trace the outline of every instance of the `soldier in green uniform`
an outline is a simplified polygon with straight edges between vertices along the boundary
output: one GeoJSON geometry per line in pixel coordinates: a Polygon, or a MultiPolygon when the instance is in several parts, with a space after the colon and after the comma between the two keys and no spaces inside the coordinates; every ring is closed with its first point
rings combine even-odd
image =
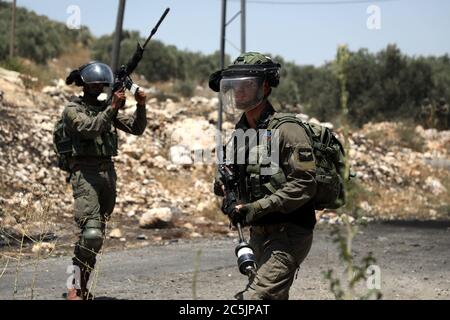
{"type": "Polygon", "coordinates": [[[69,85],[73,83],[83,87],[83,96],[75,98],[66,106],[63,112],[63,119],[66,133],[70,136],[72,145],[72,154],[69,159],[70,173],[70,181],[73,189],[74,205],[74,218],[81,230],[79,238],[74,250],[73,265],[80,269],[80,288],[69,288],[67,299],[72,300],[88,299],[92,297],[89,293],[87,285],[90,274],[95,265],[96,255],[101,249],[105,233],[105,223],[109,218],[114,209],[116,198],[116,174],[112,157],[116,156],[118,151],[117,138],[117,129],[136,135],[142,135],[147,125],[146,114],[146,95],[140,90],[134,95],[138,105],[133,115],[126,115],[119,112],[125,102],[125,95],[123,90],[114,94],[111,105],[105,105],[105,101],[99,101],[98,97],[103,91],[105,86],[110,86],[113,82],[114,77],[110,67],[105,64],[93,61],[71,72],[65,82],[69,85]]]}
{"type": "Polygon", "coordinates": [[[436,114],[436,129],[441,130],[448,130],[449,128],[449,118],[450,112],[449,107],[444,98],[441,98],[436,109],[435,116],[436,114]]]}
{"type": "MultiPolygon", "coordinates": [[[[248,155],[244,164],[238,163],[240,204],[236,205],[234,213],[229,217],[233,225],[239,223],[250,226],[250,245],[253,247],[258,266],[257,272],[241,298],[248,299],[287,299],[297,270],[307,255],[312,245],[314,227],[316,222],[314,200],[317,184],[315,178],[315,162],[311,143],[303,127],[294,122],[287,122],[279,125],[278,170],[272,170],[271,174],[263,173],[261,164],[250,163],[248,155]]],[[[267,129],[279,115],[268,100],[271,90],[278,85],[280,65],[274,62],[268,57],[256,52],[249,52],[239,56],[232,65],[211,75],[209,84],[211,89],[220,93],[224,109],[232,107],[243,114],[235,126],[236,130],[267,129]]],[[[235,154],[254,154],[262,146],[249,143],[250,147],[245,146],[237,150],[235,154]]],[[[222,178],[218,172],[214,185],[215,195],[224,196],[222,178]]]]}
{"type": "Polygon", "coordinates": [[[424,129],[428,129],[433,127],[433,107],[429,99],[425,98],[422,102],[418,118],[419,118],[419,122],[423,127],[424,129]]]}

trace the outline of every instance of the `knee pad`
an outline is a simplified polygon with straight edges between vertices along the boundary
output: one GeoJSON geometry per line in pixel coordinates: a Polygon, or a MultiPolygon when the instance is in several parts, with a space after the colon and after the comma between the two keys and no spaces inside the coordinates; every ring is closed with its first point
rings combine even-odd
{"type": "Polygon", "coordinates": [[[82,243],[84,247],[88,250],[93,251],[93,253],[98,253],[102,246],[103,242],[103,238],[102,223],[99,221],[91,220],[86,223],[81,236],[82,238],[82,243]]]}
{"type": "Polygon", "coordinates": [[[87,249],[94,252],[94,253],[98,253],[102,246],[103,240],[103,235],[101,230],[99,229],[90,228],[83,231],[82,236],[83,241],[83,246],[87,249]]]}

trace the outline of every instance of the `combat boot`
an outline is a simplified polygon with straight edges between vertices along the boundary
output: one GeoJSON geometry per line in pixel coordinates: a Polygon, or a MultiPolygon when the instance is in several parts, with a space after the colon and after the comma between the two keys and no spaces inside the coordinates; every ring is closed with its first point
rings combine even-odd
{"type": "Polygon", "coordinates": [[[66,300],[83,300],[80,293],[78,289],[72,288],[73,289],[68,289],[67,296],[66,295],[66,300]]]}
{"type": "Polygon", "coordinates": [[[89,291],[87,285],[88,282],[90,277],[90,272],[84,269],[81,271],[80,288],[78,291],[80,296],[83,300],[92,300],[95,298],[94,297],[89,291]]]}

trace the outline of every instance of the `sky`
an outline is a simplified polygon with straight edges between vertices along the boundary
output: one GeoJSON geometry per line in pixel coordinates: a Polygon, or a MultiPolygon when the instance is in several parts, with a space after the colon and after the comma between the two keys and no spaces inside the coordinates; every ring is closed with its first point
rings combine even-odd
{"type": "MultiPolygon", "coordinates": [[[[388,0],[380,1],[350,0],[296,0],[247,0],[246,51],[257,51],[280,55],[287,60],[303,65],[310,64],[318,66],[333,59],[338,45],[347,44],[351,50],[366,48],[371,52],[376,52],[395,42],[403,53],[413,56],[450,54],[450,0],[388,0]]],[[[142,36],[149,34],[166,7],[172,9],[154,38],[182,49],[210,54],[219,49],[220,45],[221,0],[127,0],[124,21],[124,29],[139,30],[142,36]]],[[[95,36],[113,33],[115,26],[119,0],[17,0],[17,5],[33,10],[37,13],[65,23],[73,17],[73,11],[67,11],[72,6],[79,6],[81,24],[87,26],[95,36]]],[[[227,28],[226,52],[233,59],[240,54],[240,20],[238,16],[227,28]]],[[[240,11],[240,0],[227,0],[227,21],[240,11]]]]}

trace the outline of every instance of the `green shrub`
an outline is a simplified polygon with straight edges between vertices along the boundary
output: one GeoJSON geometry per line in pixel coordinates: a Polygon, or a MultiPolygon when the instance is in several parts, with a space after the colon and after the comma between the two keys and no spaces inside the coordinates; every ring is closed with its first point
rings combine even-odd
{"type": "Polygon", "coordinates": [[[182,96],[188,98],[192,97],[194,95],[196,86],[195,82],[187,80],[183,80],[185,81],[176,81],[173,87],[173,92],[182,96]]]}

